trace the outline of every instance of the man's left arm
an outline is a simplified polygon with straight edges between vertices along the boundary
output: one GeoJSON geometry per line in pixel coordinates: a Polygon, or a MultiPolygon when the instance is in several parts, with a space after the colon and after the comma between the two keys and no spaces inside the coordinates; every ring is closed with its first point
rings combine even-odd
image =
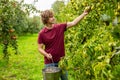
{"type": "Polygon", "coordinates": [[[81,15],[76,18],[71,22],[67,22],[67,28],[69,28],[76,25],[79,21],[80,21],[89,13],[90,9],[90,8],[86,10],[84,10],[84,11],[81,15]]]}

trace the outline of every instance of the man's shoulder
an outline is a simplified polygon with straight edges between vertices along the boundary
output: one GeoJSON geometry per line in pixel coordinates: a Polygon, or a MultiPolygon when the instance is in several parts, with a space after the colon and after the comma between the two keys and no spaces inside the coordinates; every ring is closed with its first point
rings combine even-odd
{"type": "Polygon", "coordinates": [[[58,24],[54,24],[55,27],[67,25],[67,23],[56,23],[58,24]]]}
{"type": "Polygon", "coordinates": [[[45,32],[45,28],[42,28],[39,32],[39,34],[41,34],[45,32]]]}

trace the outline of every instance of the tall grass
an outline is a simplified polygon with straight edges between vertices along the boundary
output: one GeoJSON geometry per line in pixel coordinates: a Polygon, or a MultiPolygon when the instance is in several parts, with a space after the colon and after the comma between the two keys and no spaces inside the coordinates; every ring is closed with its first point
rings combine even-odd
{"type": "MultiPolygon", "coordinates": [[[[43,60],[43,56],[39,54],[41,53],[38,52],[37,45],[37,34],[35,34],[29,35],[31,34],[28,35],[19,37],[18,40],[18,50],[19,54],[17,55],[13,55],[11,49],[9,49],[9,53],[11,54],[9,59],[9,63],[5,63],[5,62],[2,58],[2,54],[0,54],[0,80],[42,80],[42,68],[44,68],[43,60]]],[[[0,48],[0,53],[2,53],[1,49],[1,45],[0,48]]]]}

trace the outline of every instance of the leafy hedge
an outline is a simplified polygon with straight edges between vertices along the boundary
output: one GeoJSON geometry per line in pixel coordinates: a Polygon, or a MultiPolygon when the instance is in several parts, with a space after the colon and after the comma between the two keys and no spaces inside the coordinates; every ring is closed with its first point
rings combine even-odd
{"type": "Polygon", "coordinates": [[[61,12],[56,15],[57,18],[59,22],[71,21],[82,13],[86,6],[91,6],[91,12],[77,25],[71,29],[68,29],[65,34],[65,38],[66,54],[67,54],[65,58],[60,62],[60,67],[69,71],[71,76],[75,79],[73,80],[118,80],[120,79],[119,75],[120,63],[119,64],[120,59],[119,54],[114,54],[117,52],[116,47],[117,49],[120,45],[120,36],[119,38],[120,33],[119,24],[120,14],[119,10],[120,4],[117,0],[79,0],[70,0],[70,1],[61,11],[61,12]],[[117,16],[118,20],[116,21],[115,19],[117,16]]]}

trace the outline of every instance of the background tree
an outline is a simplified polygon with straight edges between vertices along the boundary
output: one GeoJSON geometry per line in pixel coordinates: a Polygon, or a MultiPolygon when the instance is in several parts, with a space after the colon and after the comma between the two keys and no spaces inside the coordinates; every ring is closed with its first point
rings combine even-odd
{"type": "MultiPolygon", "coordinates": [[[[38,12],[40,12],[33,6],[35,5],[24,4],[23,2],[25,1],[23,0],[20,2],[18,2],[14,0],[0,0],[0,15],[1,13],[0,18],[0,43],[3,47],[3,50],[4,58],[8,60],[9,58],[10,52],[9,54],[8,50],[10,47],[13,48],[13,53],[17,54],[18,52],[17,37],[19,35],[24,32],[26,32],[24,31],[30,27],[28,24],[29,23],[30,25],[30,22],[28,22],[29,17],[30,13],[35,11],[38,12]]],[[[34,29],[33,30],[35,29],[35,31],[37,27],[37,30],[39,25],[38,22],[36,24],[35,22],[32,26],[34,25],[34,29]]]]}
{"type": "Polygon", "coordinates": [[[43,26],[40,21],[40,16],[35,16],[28,19],[28,27],[25,31],[25,32],[30,33],[38,33],[39,31],[42,27],[43,26]]]}
{"type": "Polygon", "coordinates": [[[57,1],[59,0],[55,1],[52,5],[52,8],[55,13],[56,14],[60,12],[62,8],[62,7],[66,6],[65,5],[64,1],[60,0],[62,1],[57,1]]]}

